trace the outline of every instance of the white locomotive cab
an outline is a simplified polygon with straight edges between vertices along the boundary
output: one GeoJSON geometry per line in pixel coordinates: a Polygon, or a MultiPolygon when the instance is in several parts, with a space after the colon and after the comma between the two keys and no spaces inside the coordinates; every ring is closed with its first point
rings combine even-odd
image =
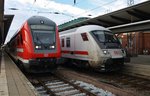
{"type": "MultiPolygon", "coordinates": [[[[71,60],[78,63],[85,64],[89,64],[87,65],[91,67],[100,70],[105,70],[110,67],[118,66],[118,67],[122,66],[122,65],[124,61],[124,52],[121,47],[121,45],[119,41],[115,35],[109,30],[103,27],[96,25],[86,25],[84,26],[83,26],[68,30],[60,32],[60,36],[62,52],[62,57],[66,59],[73,59],[71,60]]],[[[111,69],[113,69],[112,67],[111,69]]]]}

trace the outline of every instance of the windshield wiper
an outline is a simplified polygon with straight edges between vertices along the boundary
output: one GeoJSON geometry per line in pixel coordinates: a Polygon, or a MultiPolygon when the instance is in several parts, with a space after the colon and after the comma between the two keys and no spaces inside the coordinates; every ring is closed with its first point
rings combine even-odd
{"type": "Polygon", "coordinates": [[[47,45],[46,47],[45,44],[41,41],[37,35],[36,33],[36,40],[40,42],[42,46],[43,45],[46,49],[47,45]]]}
{"type": "Polygon", "coordinates": [[[49,45],[55,45],[55,44],[54,40],[51,44],[50,42],[49,45]]]}

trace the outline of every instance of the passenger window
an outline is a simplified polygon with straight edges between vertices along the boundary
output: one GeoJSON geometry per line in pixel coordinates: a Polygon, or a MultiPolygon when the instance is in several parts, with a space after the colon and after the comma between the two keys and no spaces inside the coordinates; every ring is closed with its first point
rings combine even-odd
{"type": "Polygon", "coordinates": [[[64,46],[64,39],[61,39],[61,42],[63,48],[64,46]]]}
{"type": "Polygon", "coordinates": [[[66,38],[66,47],[70,47],[70,38],[68,38],[70,37],[66,38]]]}
{"type": "Polygon", "coordinates": [[[86,33],[81,33],[81,34],[83,41],[88,41],[88,38],[86,33]]]}

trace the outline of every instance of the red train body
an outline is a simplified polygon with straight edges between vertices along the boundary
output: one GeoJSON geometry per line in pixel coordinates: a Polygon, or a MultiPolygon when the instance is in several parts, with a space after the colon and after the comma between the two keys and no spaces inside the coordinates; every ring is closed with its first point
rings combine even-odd
{"type": "Polygon", "coordinates": [[[34,16],[30,18],[29,18],[23,25],[16,35],[12,38],[8,44],[10,56],[11,55],[18,63],[19,61],[19,65],[23,66],[25,69],[26,70],[30,72],[43,72],[52,71],[52,70],[57,68],[57,67],[56,63],[58,58],[60,57],[61,53],[60,47],[60,43],[58,31],[58,27],[57,26],[54,22],[47,18],[39,16],[34,16]]]}

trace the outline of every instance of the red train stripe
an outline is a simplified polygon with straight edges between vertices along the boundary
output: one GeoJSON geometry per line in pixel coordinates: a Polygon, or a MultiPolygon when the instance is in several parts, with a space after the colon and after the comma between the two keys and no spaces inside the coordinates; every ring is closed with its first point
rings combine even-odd
{"type": "Polygon", "coordinates": [[[88,52],[86,51],[74,51],[74,54],[87,55],[88,55],[88,52]]]}
{"type": "Polygon", "coordinates": [[[88,51],[74,51],[62,50],[62,53],[68,54],[72,54],[70,53],[75,54],[84,55],[88,55],[88,51]]]}
{"type": "Polygon", "coordinates": [[[71,53],[71,51],[63,50],[60,52],[65,53],[71,53]]]}

